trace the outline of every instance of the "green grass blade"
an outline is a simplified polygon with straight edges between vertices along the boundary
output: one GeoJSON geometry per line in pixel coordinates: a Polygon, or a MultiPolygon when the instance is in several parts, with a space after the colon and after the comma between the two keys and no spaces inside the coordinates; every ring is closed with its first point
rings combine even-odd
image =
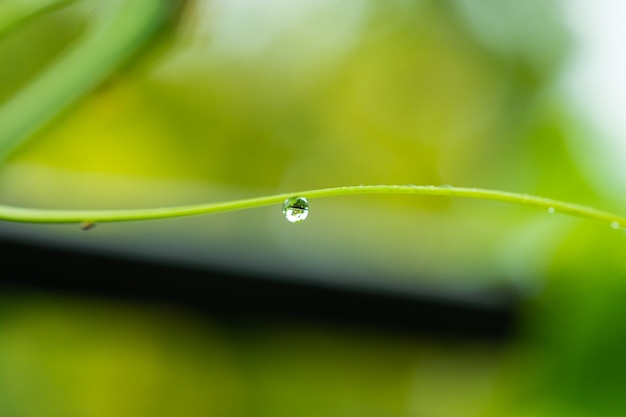
{"type": "Polygon", "coordinates": [[[102,3],[102,10],[94,14],[94,18],[85,34],[38,77],[31,82],[0,109],[0,162],[21,143],[56,117],[100,83],[137,50],[164,21],[171,3],[165,0],[108,0],[102,3]]]}
{"type": "Polygon", "coordinates": [[[66,6],[76,0],[44,0],[34,1],[12,0],[3,0],[0,4],[0,37],[4,36],[8,33],[38,16],[48,12],[66,6]]]}

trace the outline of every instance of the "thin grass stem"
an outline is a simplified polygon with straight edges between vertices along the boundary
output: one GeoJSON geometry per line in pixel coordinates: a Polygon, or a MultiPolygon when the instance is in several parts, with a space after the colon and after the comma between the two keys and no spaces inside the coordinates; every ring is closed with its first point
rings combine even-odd
{"type": "Polygon", "coordinates": [[[395,194],[428,195],[446,197],[459,197],[510,203],[541,208],[551,212],[599,221],[618,229],[626,226],[626,217],[578,204],[524,194],[485,189],[444,186],[384,185],[370,185],[368,186],[350,186],[318,189],[278,194],[253,198],[204,204],[158,208],[122,210],[53,210],[22,208],[7,206],[0,206],[0,220],[15,222],[42,223],[78,223],[83,224],[163,219],[226,212],[282,204],[285,199],[295,196],[303,196],[310,200],[321,198],[371,194],[395,194]]]}

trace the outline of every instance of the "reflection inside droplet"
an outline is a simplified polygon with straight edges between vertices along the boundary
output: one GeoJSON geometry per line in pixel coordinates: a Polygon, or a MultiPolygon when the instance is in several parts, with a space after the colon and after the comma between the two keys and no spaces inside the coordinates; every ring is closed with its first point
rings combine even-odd
{"type": "Polygon", "coordinates": [[[283,215],[289,222],[294,223],[298,223],[303,221],[307,218],[309,210],[309,205],[307,199],[303,197],[293,197],[285,200],[283,207],[283,215]]]}

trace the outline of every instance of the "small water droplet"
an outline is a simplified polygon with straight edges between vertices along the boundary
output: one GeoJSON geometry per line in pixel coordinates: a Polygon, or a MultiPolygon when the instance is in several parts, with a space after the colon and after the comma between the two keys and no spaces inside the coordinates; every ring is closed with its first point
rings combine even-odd
{"type": "Polygon", "coordinates": [[[451,188],[455,188],[452,185],[448,184],[442,184],[441,186],[440,184],[440,188],[446,188],[450,189],[451,188]]]}
{"type": "Polygon", "coordinates": [[[620,223],[616,221],[613,221],[611,224],[611,228],[615,230],[620,229],[620,223]]]}
{"type": "Polygon", "coordinates": [[[307,218],[309,210],[309,205],[307,199],[303,197],[293,197],[285,200],[283,207],[283,214],[286,220],[292,223],[299,223],[303,221],[307,218]]]}
{"type": "Polygon", "coordinates": [[[548,209],[548,213],[550,214],[554,214],[555,212],[555,208],[553,207],[549,207],[548,209]]]}
{"type": "Polygon", "coordinates": [[[81,222],[80,228],[81,230],[86,231],[90,230],[94,228],[95,228],[96,224],[92,222],[87,221],[82,223],[81,222]]]}

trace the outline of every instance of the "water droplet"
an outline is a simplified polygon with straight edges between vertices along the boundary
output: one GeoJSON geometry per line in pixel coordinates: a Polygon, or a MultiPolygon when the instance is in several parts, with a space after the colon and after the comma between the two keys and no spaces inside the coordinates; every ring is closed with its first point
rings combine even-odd
{"type": "Polygon", "coordinates": [[[615,230],[620,229],[620,223],[616,221],[613,221],[611,224],[611,228],[615,230]]]}
{"type": "Polygon", "coordinates": [[[441,186],[440,184],[440,188],[446,188],[450,189],[451,188],[455,188],[452,185],[448,184],[442,184],[441,186]]]}
{"type": "Polygon", "coordinates": [[[549,207],[548,209],[548,213],[550,214],[554,214],[555,212],[555,208],[553,207],[549,207]]]}
{"type": "Polygon", "coordinates": [[[303,221],[307,218],[309,210],[309,205],[307,199],[303,197],[293,197],[285,200],[283,207],[283,215],[289,222],[294,223],[298,223],[303,221]]]}
{"type": "Polygon", "coordinates": [[[92,229],[95,228],[96,224],[92,222],[88,221],[84,221],[86,222],[81,223],[80,227],[82,231],[87,231],[92,229]]]}

